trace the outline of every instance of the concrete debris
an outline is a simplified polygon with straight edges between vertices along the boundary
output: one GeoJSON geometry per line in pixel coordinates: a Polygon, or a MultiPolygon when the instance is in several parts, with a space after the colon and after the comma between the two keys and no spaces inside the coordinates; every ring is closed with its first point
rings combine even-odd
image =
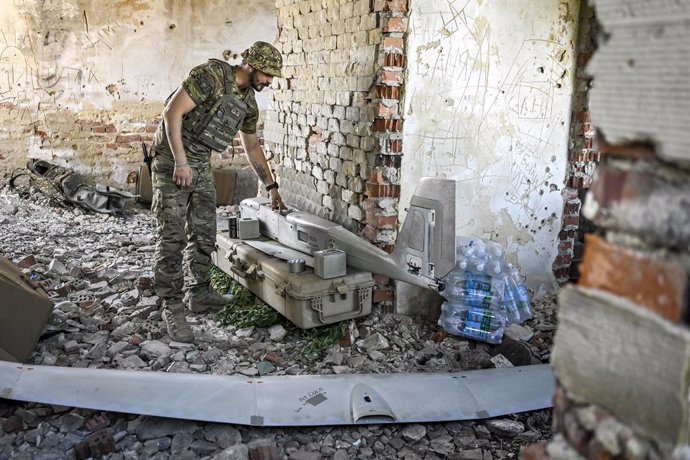
{"type": "MultiPolygon", "coordinates": [[[[436,323],[375,310],[370,316],[348,322],[349,339],[331,346],[315,360],[303,353],[309,339],[287,324],[239,329],[220,326],[216,313],[187,314],[197,340],[191,344],[172,341],[167,335],[152,286],[155,221],[147,211],[135,209],[119,217],[83,213],[78,209],[51,208],[40,195],[22,199],[6,190],[0,190],[3,206],[0,211],[3,228],[0,252],[19,265],[30,278],[46,287],[56,308],[44,334],[30,360],[30,364],[167,372],[244,375],[250,377],[269,375],[446,372],[494,367],[501,362],[495,347],[446,335],[435,343],[436,323]]],[[[515,424],[498,429],[494,420],[472,422],[271,429],[203,423],[5,401],[0,399],[0,458],[68,458],[104,455],[114,459],[209,457],[214,459],[283,458],[297,459],[346,458],[515,458],[522,445],[551,437],[550,410],[515,415],[515,424]]],[[[554,299],[546,299],[534,306],[536,318],[521,327],[532,333],[512,336],[521,346],[517,358],[548,362],[556,320],[554,299]]],[[[226,226],[231,207],[221,207],[218,216],[219,228],[226,226]]],[[[517,366],[508,352],[499,352],[517,366]]]]}

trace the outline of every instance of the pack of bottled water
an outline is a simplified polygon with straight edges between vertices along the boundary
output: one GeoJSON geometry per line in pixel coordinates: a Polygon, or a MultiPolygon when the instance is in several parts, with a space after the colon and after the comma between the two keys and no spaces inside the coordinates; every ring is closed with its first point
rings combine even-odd
{"type": "Polygon", "coordinates": [[[442,280],[446,289],[441,293],[446,299],[442,306],[442,312],[438,322],[446,331],[452,334],[490,343],[500,343],[507,324],[522,322],[532,317],[530,298],[518,269],[511,264],[506,264],[505,251],[501,245],[492,241],[479,238],[456,237],[456,265],[442,280]]]}

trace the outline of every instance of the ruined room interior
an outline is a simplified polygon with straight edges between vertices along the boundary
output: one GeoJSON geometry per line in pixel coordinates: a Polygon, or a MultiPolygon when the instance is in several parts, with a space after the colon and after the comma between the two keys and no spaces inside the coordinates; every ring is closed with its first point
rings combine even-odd
{"type": "MultiPolygon", "coordinates": [[[[0,7],[0,380],[0,458],[429,459],[690,458],[690,342],[689,323],[690,221],[690,0],[522,0],[507,2],[434,0],[239,0],[189,2],[162,0],[1,0],[0,7]],[[370,313],[304,331],[279,315],[267,323],[228,324],[233,311],[185,313],[195,337],[188,344],[170,339],[152,285],[157,223],[151,213],[151,183],[141,146],[151,147],[166,101],[194,67],[214,58],[239,66],[244,51],[257,41],[271,42],[282,56],[282,75],[256,96],[259,112],[257,135],[285,204],[343,227],[364,246],[394,257],[414,207],[447,197],[419,198],[415,193],[425,177],[454,183],[454,209],[444,215],[456,237],[479,238],[502,246],[506,262],[518,268],[531,300],[532,318],[507,326],[496,344],[456,335],[438,325],[445,292],[414,285],[370,269],[370,313]],[[433,417],[433,387],[418,383],[412,396],[390,398],[386,417],[356,419],[344,422],[326,417],[307,423],[270,423],[270,414],[291,405],[289,393],[242,419],[242,392],[205,396],[194,379],[239,378],[246,387],[311,377],[346,385],[412,376],[508,375],[497,389],[521,384],[514,376],[542,366],[548,369],[548,405],[527,409],[524,400],[494,397],[491,411],[433,417]],[[106,214],[51,198],[31,175],[21,176],[30,161],[44,161],[79,175],[84,181],[121,191],[125,209],[106,214]],[[109,376],[113,384],[90,388],[104,393],[87,405],[56,398],[55,393],[78,395],[87,384],[59,373],[61,369],[109,376]],[[20,285],[48,309],[41,323],[8,293],[20,285]],[[160,412],[135,409],[149,384],[164,396],[145,407],[165,408],[160,412]],[[46,368],[56,387],[21,384],[46,368]],[[215,399],[230,408],[226,417],[209,417],[215,399]],[[396,416],[399,405],[425,415],[396,416]],[[22,341],[22,354],[7,351],[22,341]]],[[[225,150],[211,155],[218,199],[218,242],[244,199],[269,196],[253,171],[238,135],[225,150]]],[[[296,417],[343,397],[309,384],[296,417]]],[[[224,283],[233,270],[215,269],[211,283],[224,283]]],[[[446,393],[440,405],[466,404],[446,393]]]]}

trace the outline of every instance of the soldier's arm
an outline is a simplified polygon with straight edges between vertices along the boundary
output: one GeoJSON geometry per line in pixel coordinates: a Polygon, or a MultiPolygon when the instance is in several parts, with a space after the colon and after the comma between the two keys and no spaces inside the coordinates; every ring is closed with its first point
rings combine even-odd
{"type": "Polygon", "coordinates": [[[186,165],[188,166],[176,166],[173,176],[173,181],[178,185],[182,187],[191,186],[192,176],[191,168],[187,164],[187,159],[182,140],[182,121],[184,115],[195,108],[196,104],[192,99],[184,88],[180,86],[168,103],[163,112],[163,118],[165,122],[166,133],[176,165],[186,165]]]}
{"type": "MultiPolygon", "coordinates": [[[[273,184],[275,181],[269,167],[262,148],[261,147],[256,133],[249,134],[240,130],[239,133],[242,144],[248,158],[250,165],[259,179],[266,186],[273,184]]],[[[271,199],[272,208],[277,209],[283,209],[286,207],[283,202],[277,189],[273,189],[269,192],[271,199]]]]}

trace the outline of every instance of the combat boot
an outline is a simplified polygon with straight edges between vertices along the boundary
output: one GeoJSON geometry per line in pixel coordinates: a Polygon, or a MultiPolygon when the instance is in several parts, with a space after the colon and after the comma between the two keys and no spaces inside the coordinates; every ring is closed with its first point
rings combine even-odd
{"type": "Polygon", "coordinates": [[[179,342],[193,342],[194,338],[194,335],[192,330],[186,319],[184,305],[181,301],[165,301],[164,299],[162,315],[166,325],[169,337],[173,340],[179,342]]]}
{"type": "Polygon", "coordinates": [[[186,296],[186,302],[189,310],[195,313],[201,313],[211,309],[216,311],[221,309],[232,301],[233,295],[228,295],[224,296],[205,286],[193,289],[189,289],[186,296]]]}

